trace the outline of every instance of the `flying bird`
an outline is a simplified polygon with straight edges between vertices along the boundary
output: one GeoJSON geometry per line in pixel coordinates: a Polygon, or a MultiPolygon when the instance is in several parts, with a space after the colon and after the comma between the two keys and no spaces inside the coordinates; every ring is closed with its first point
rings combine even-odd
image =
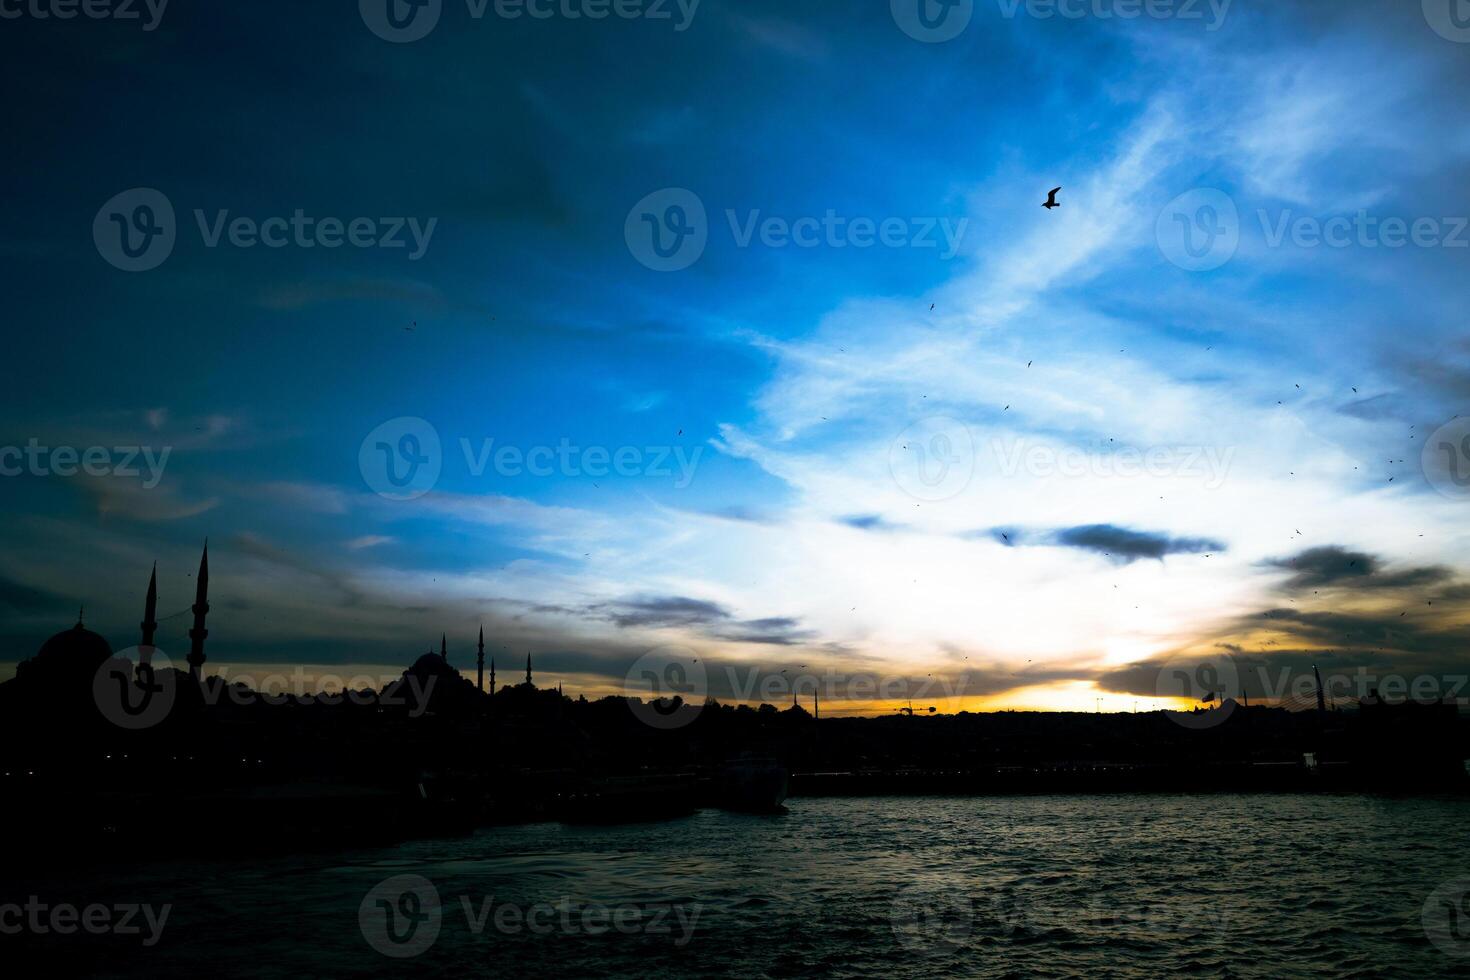
{"type": "Polygon", "coordinates": [[[1050,190],[1046,201],[1042,205],[1044,208],[1051,209],[1060,205],[1056,200],[1056,194],[1062,188],[1059,186],[1050,190]]]}

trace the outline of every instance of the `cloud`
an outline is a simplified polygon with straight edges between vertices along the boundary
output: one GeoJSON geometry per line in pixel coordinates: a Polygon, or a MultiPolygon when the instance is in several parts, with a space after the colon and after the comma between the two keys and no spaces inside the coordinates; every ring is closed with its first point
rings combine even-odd
{"type": "Polygon", "coordinates": [[[218,497],[188,499],[179,494],[174,483],[163,483],[150,488],[137,481],[117,476],[87,477],[80,485],[91,499],[98,515],[104,518],[117,517],[140,522],[163,522],[179,520],[199,515],[218,507],[221,501],[218,497]]]}
{"type": "Polygon", "coordinates": [[[693,628],[707,636],[737,642],[778,645],[793,645],[812,638],[815,634],[802,628],[798,619],[791,617],[770,617],[744,620],[738,619],[725,607],[715,602],[682,596],[654,596],[630,598],[587,607],[592,614],[604,616],[621,628],[693,628]]]}
{"type": "Polygon", "coordinates": [[[30,586],[8,578],[0,577],[0,609],[6,610],[7,614],[12,616],[29,615],[63,605],[62,597],[51,591],[30,586]]]}
{"type": "Polygon", "coordinates": [[[345,514],[349,509],[351,498],[347,492],[337,487],[321,484],[275,481],[261,484],[252,489],[255,493],[274,502],[282,504],[293,510],[301,510],[324,514],[345,514]]]}
{"type": "Polygon", "coordinates": [[[1401,395],[1394,393],[1383,393],[1377,395],[1352,401],[1339,406],[1337,411],[1347,416],[1368,421],[1377,421],[1387,419],[1400,419],[1411,413],[1401,395]]]}
{"type": "Polygon", "coordinates": [[[1089,550],[1105,554],[1117,561],[1126,563],[1145,558],[1162,560],[1168,554],[1184,553],[1188,554],[1222,552],[1227,548],[1221,541],[1205,538],[1176,538],[1164,533],[1137,531],[1109,524],[1092,524],[1063,529],[1053,533],[1052,540],[1063,546],[1089,550]]]}
{"type": "Polygon", "coordinates": [[[880,514],[860,514],[842,517],[837,519],[837,523],[859,530],[885,532],[899,530],[904,526],[889,521],[880,514]]]}
{"type": "Polygon", "coordinates": [[[1192,537],[1175,537],[1163,532],[1139,531],[1106,523],[1077,526],[1046,531],[1035,531],[1009,526],[961,533],[961,537],[970,539],[984,537],[1011,548],[1022,546],[1055,546],[1081,549],[1103,554],[1117,563],[1129,563],[1141,559],[1161,559],[1170,554],[1218,553],[1226,551],[1228,545],[1215,539],[1192,537]]]}
{"type": "Polygon", "coordinates": [[[609,618],[619,627],[663,627],[701,625],[728,620],[731,614],[717,603],[680,596],[668,596],[630,599],[593,608],[605,610],[609,618]]]}
{"type": "Polygon", "coordinates": [[[1270,567],[1288,570],[1294,573],[1283,585],[1284,590],[1292,592],[1335,586],[1349,586],[1354,589],[1393,589],[1425,586],[1447,581],[1454,573],[1445,566],[1419,566],[1396,571],[1386,571],[1381,560],[1374,555],[1333,545],[1309,548],[1292,557],[1269,559],[1262,564],[1270,567]]]}

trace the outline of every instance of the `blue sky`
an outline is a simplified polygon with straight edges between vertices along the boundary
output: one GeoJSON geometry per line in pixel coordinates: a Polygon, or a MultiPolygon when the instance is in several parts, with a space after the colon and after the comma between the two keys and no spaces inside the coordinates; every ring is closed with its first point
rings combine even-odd
{"type": "MultiPolygon", "coordinates": [[[[886,4],[701,2],[688,20],[475,17],[449,0],[432,32],[411,44],[381,40],[353,9],[169,7],[151,32],[129,22],[19,18],[0,31],[12,99],[4,111],[11,197],[1,229],[11,353],[0,445],[169,447],[161,479],[26,473],[1,480],[6,658],[21,660],[86,602],[89,624],[129,647],[153,560],[167,613],[187,605],[199,543],[210,537],[214,577],[210,648],[213,665],[304,664],[397,670],[446,631],[465,653],[477,624],[511,661],[534,650],[548,674],[590,691],[612,690],[641,653],[670,643],[761,672],[802,664],[962,678],[965,705],[1124,704],[1153,693],[1131,667],[1231,652],[1255,665],[1327,663],[1443,674],[1463,647],[1464,495],[1420,464],[1424,439],[1464,410],[1470,377],[1463,318],[1469,138],[1462,105],[1470,47],[1439,34],[1418,4],[1226,5],[1221,16],[1120,19],[1094,3],[1072,18],[977,2],[965,30],[940,44],[909,37],[886,4]],[[201,220],[289,218],[298,209],[314,219],[371,219],[375,240],[404,217],[433,232],[415,248],[207,245],[201,220]],[[135,188],[156,188],[175,210],[177,242],[156,269],[129,273],[109,264],[90,230],[110,200],[135,188]],[[359,462],[369,432],[425,419],[440,439],[438,481],[414,500],[384,498],[359,462]],[[624,229],[640,200],[659,221],[672,188],[701,202],[707,245],[687,268],[657,272],[624,229]],[[489,438],[522,454],[563,445],[636,452],[635,475],[472,466],[489,438]],[[1204,236],[1210,190],[1234,207],[1234,250],[1192,270],[1177,229],[1204,236]],[[831,215],[846,229],[806,247],[741,229],[831,215]],[[1423,219],[1422,244],[1384,245],[1379,224],[1423,219]],[[852,222],[892,223],[894,244],[858,245],[852,222]],[[1310,232],[1337,219],[1347,245],[1316,244],[1310,232]],[[1037,207],[1057,184],[1061,209],[1037,207]]],[[[159,643],[182,646],[183,617],[165,622],[159,643]]]]}

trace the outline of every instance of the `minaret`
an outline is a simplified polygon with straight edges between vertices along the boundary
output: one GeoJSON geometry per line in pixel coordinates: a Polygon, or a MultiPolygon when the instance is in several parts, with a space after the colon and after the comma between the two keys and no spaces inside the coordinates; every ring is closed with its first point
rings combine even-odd
{"type": "Polygon", "coordinates": [[[814,709],[813,714],[814,720],[819,719],[819,690],[814,692],[814,709]]]}
{"type": "Polygon", "coordinates": [[[493,658],[491,659],[490,680],[490,685],[489,694],[494,695],[496,687],[495,670],[495,663],[493,658]]]}
{"type": "Polygon", "coordinates": [[[154,639],[157,626],[156,617],[157,596],[156,573],[156,561],[153,568],[145,599],[145,611],[143,620],[140,624],[141,633],[140,648],[149,651],[154,647],[154,639]]]}
{"type": "Polygon", "coordinates": [[[447,662],[447,635],[441,632],[441,647],[440,654],[441,658],[447,662]]]}
{"type": "Polygon", "coordinates": [[[528,651],[526,671],[526,680],[525,682],[527,686],[532,686],[532,677],[531,656],[528,651]]]}
{"type": "Polygon", "coordinates": [[[188,634],[191,641],[190,651],[186,659],[190,670],[190,675],[197,683],[200,679],[200,671],[206,659],[204,652],[204,641],[208,634],[205,624],[205,619],[209,609],[207,598],[209,576],[206,539],[197,577],[195,602],[192,608],[194,623],[188,634]]]}
{"type": "Polygon", "coordinates": [[[479,631],[479,635],[477,647],[477,690],[483,691],[484,653],[483,630],[483,625],[481,625],[479,631]]]}

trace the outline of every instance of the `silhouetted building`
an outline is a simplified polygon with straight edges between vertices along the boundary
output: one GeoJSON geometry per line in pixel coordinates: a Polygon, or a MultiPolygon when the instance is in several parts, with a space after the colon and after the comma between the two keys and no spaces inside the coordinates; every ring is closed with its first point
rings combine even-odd
{"type": "Polygon", "coordinates": [[[205,662],[204,641],[208,634],[205,624],[205,619],[210,607],[207,600],[209,574],[208,567],[208,552],[206,539],[202,555],[196,582],[196,595],[192,610],[194,617],[193,627],[187,632],[191,642],[190,652],[187,657],[190,675],[197,683],[200,679],[202,666],[205,662]]]}
{"type": "Polygon", "coordinates": [[[16,679],[26,684],[36,684],[59,688],[72,687],[80,683],[90,684],[94,675],[102,665],[113,658],[113,651],[106,639],[85,627],[83,620],[83,611],[79,610],[77,622],[73,627],[53,635],[44,642],[35,656],[19,663],[16,670],[16,679]]]}
{"type": "Polygon", "coordinates": [[[141,635],[140,640],[140,648],[146,651],[151,651],[154,646],[155,633],[158,625],[156,620],[157,598],[156,565],[155,561],[150,577],[145,600],[145,610],[143,620],[140,624],[141,635]]]}

